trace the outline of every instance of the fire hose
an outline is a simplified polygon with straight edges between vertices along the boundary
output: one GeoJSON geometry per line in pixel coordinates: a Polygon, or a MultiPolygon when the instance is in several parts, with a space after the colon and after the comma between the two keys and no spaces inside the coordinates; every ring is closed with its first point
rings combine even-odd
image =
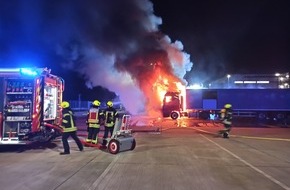
{"type": "Polygon", "coordinates": [[[54,129],[55,129],[60,132],[61,132],[62,134],[63,130],[61,127],[54,125],[44,122],[43,124],[47,127],[54,129]]]}

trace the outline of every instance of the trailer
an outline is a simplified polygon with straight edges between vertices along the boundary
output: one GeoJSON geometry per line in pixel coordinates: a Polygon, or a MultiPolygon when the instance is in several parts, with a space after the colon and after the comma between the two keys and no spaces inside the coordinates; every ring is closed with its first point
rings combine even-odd
{"type": "Polygon", "coordinates": [[[62,130],[60,126],[61,124],[62,116],[60,104],[62,100],[62,96],[64,89],[64,80],[60,77],[51,74],[49,69],[45,68],[4,68],[0,70],[0,144],[28,144],[37,141],[49,141],[60,135],[62,130]]]}
{"type": "Polygon", "coordinates": [[[217,113],[222,109],[224,105],[228,103],[232,104],[234,111],[234,117],[252,117],[260,120],[264,120],[268,119],[273,120],[285,121],[289,120],[290,114],[290,89],[276,89],[270,88],[272,89],[186,89],[185,96],[177,92],[169,92],[165,94],[162,111],[163,111],[163,116],[168,117],[169,115],[172,119],[176,119],[181,116],[197,116],[203,119],[209,119],[211,113],[217,113]],[[182,107],[185,102],[186,108],[182,107]]]}

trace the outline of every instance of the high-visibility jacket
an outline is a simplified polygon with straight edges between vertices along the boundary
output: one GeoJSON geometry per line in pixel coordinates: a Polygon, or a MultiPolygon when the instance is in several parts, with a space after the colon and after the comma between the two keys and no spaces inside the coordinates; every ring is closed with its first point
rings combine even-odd
{"type": "Polygon", "coordinates": [[[117,118],[118,114],[117,110],[116,109],[112,107],[109,107],[105,109],[105,126],[108,127],[114,127],[116,118],[117,118]]]}
{"type": "Polygon", "coordinates": [[[220,114],[220,120],[222,120],[223,121],[225,117],[225,113],[227,111],[225,109],[221,109],[220,114]]]}
{"type": "Polygon", "coordinates": [[[226,108],[225,110],[223,122],[225,124],[231,125],[232,123],[232,118],[233,112],[231,108],[226,108]]]}
{"type": "Polygon", "coordinates": [[[100,109],[96,107],[93,107],[89,109],[87,116],[87,121],[88,127],[99,128],[100,126],[100,120],[102,119],[103,115],[103,114],[100,110],[100,109]]]}
{"type": "Polygon", "coordinates": [[[70,132],[77,131],[77,129],[75,125],[75,121],[72,110],[68,108],[64,108],[62,111],[62,122],[61,126],[63,130],[64,134],[66,132],[70,132]]]}

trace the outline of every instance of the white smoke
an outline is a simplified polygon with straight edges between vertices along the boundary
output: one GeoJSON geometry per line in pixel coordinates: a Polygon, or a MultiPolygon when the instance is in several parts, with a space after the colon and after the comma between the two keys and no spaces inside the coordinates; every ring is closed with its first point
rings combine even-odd
{"type": "Polygon", "coordinates": [[[79,73],[81,73],[85,78],[87,82],[86,85],[90,88],[97,86],[101,86],[105,87],[119,95],[121,101],[128,110],[132,113],[137,113],[141,110],[144,110],[144,98],[140,90],[131,77],[128,72],[120,72],[114,68],[115,59],[115,55],[107,55],[101,52],[93,47],[86,49],[86,57],[83,61],[85,64],[79,69],[79,73]]]}
{"type": "MultiPolygon", "coordinates": [[[[183,51],[184,49],[183,45],[180,41],[176,41],[173,43],[172,43],[170,38],[166,34],[162,40],[161,43],[167,51],[168,52],[168,56],[172,65],[174,74],[181,79],[185,76],[186,72],[191,70],[193,64],[190,60],[190,55],[183,51]]],[[[184,79],[183,81],[186,83],[186,82],[184,79]]]]}

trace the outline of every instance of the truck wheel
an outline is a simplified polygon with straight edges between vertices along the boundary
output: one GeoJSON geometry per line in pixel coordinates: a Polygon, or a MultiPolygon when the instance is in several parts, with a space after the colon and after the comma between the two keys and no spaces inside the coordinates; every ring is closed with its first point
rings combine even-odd
{"type": "Polygon", "coordinates": [[[179,113],[174,111],[170,114],[170,117],[174,120],[175,120],[179,117],[179,113]]]}
{"type": "Polygon", "coordinates": [[[114,139],[113,139],[109,142],[108,149],[111,154],[117,154],[118,153],[120,149],[120,145],[119,141],[118,141],[114,139]]]}
{"type": "Polygon", "coordinates": [[[136,146],[136,142],[134,138],[132,144],[132,145],[130,149],[130,150],[134,150],[136,146]]]}

